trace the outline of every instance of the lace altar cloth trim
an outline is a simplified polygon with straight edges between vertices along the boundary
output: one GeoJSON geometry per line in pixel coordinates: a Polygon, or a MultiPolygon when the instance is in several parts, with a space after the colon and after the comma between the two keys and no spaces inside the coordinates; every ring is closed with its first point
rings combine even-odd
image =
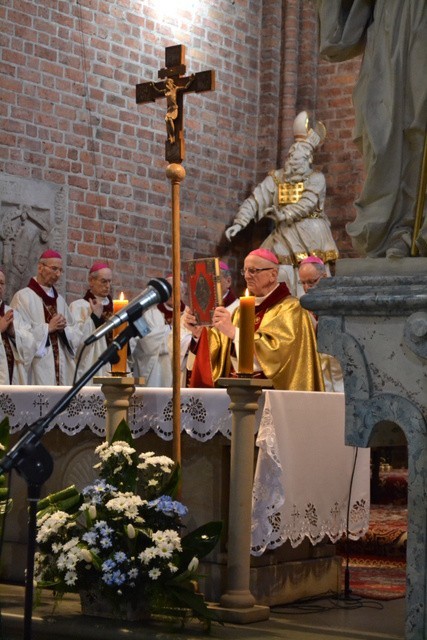
{"type": "MultiPolygon", "coordinates": [[[[181,430],[196,439],[203,442],[213,438],[215,434],[220,433],[229,438],[231,437],[231,415],[229,409],[230,400],[225,390],[205,390],[181,389],[181,430]]],[[[0,417],[8,415],[12,434],[32,424],[50,411],[69,389],[68,387],[0,386],[0,417]]],[[[144,435],[151,430],[164,440],[173,440],[172,403],[172,390],[168,388],[138,388],[131,399],[128,414],[130,428],[136,438],[144,435]]],[[[87,386],[78,393],[64,412],[57,416],[46,431],[56,428],[69,435],[74,435],[87,428],[100,437],[105,436],[105,422],[106,416],[105,399],[99,386],[87,386]]]]}
{"type": "Polygon", "coordinates": [[[278,392],[273,391],[265,393],[265,403],[257,438],[259,450],[252,495],[252,532],[251,553],[256,556],[262,555],[266,549],[275,549],[288,540],[292,547],[297,547],[306,537],[315,545],[327,537],[334,543],[347,531],[350,538],[357,539],[367,531],[369,524],[370,490],[370,450],[344,446],[344,396],[338,393],[306,394],[304,399],[299,391],[286,396],[286,403],[279,399],[278,392]]]}

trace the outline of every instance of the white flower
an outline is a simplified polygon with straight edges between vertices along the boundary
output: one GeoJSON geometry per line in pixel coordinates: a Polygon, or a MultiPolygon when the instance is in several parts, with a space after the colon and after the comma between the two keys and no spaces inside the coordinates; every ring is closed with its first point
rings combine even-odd
{"type": "Polygon", "coordinates": [[[106,442],[100,445],[95,449],[95,453],[100,457],[101,461],[106,462],[111,458],[116,457],[116,458],[121,456],[125,458],[126,462],[130,465],[133,465],[132,455],[136,454],[136,450],[123,441],[117,441],[113,443],[106,442]]]}
{"type": "Polygon", "coordinates": [[[59,530],[71,520],[70,516],[66,512],[58,511],[52,514],[46,514],[40,519],[38,524],[39,530],[36,538],[38,543],[46,542],[50,537],[58,533],[59,530]]]}
{"type": "Polygon", "coordinates": [[[158,547],[167,545],[169,548],[169,546],[174,550],[181,550],[181,540],[179,534],[175,530],[169,529],[164,530],[159,530],[152,533],[152,539],[158,547]]]}
{"type": "Polygon", "coordinates": [[[141,497],[129,492],[123,493],[118,492],[116,497],[109,500],[106,504],[106,508],[123,514],[130,519],[135,519],[138,515],[138,508],[146,503],[141,497]]]}
{"type": "Polygon", "coordinates": [[[174,461],[166,456],[155,456],[152,451],[147,453],[142,453],[138,456],[141,461],[138,465],[138,469],[145,470],[150,467],[160,467],[161,471],[165,473],[169,473],[174,465],[174,461]]]}
{"type": "Polygon", "coordinates": [[[68,571],[65,575],[64,579],[66,584],[70,586],[76,585],[75,584],[77,580],[77,573],[74,571],[68,571]]]}
{"type": "Polygon", "coordinates": [[[126,530],[127,531],[127,535],[129,539],[134,539],[136,535],[136,533],[135,529],[133,525],[129,523],[126,530]]]}
{"type": "Polygon", "coordinates": [[[90,504],[88,509],[89,515],[90,516],[92,520],[96,519],[97,514],[97,510],[95,505],[94,504],[90,504]]]}
{"type": "Polygon", "coordinates": [[[142,550],[138,556],[138,557],[141,561],[144,564],[148,564],[151,560],[157,556],[157,547],[147,547],[143,552],[142,550]]]}
{"type": "Polygon", "coordinates": [[[150,570],[148,574],[151,579],[154,580],[158,579],[160,577],[161,573],[161,572],[158,568],[154,568],[150,570]]]}
{"type": "Polygon", "coordinates": [[[68,542],[63,545],[63,551],[66,552],[77,546],[79,542],[79,538],[77,537],[72,537],[68,542]]]}
{"type": "Polygon", "coordinates": [[[173,552],[173,546],[167,543],[161,543],[163,544],[157,546],[157,555],[160,557],[166,558],[170,558],[172,556],[173,552]]]}

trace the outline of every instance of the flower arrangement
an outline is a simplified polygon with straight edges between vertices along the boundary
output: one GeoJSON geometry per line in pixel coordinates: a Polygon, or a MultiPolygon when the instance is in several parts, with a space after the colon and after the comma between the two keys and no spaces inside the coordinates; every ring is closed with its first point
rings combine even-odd
{"type": "Polygon", "coordinates": [[[99,478],[79,492],[75,485],[39,501],[37,529],[37,541],[39,548],[35,557],[35,578],[38,588],[51,588],[58,598],[66,592],[89,592],[112,604],[116,616],[124,616],[129,607],[134,613],[144,611],[146,615],[161,614],[184,616],[190,609],[193,614],[204,620],[216,619],[197,589],[197,571],[199,559],[211,551],[219,539],[222,526],[220,522],[211,522],[184,536],[182,519],[187,513],[187,508],[174,498],[179,477],[179,469],[169,457],[155,455],[151,452],[138,455],[132,444],[132,435],[126,423],[122,420],[111,442],[105,442],[94,450],[101,461],[95,466],[99,472],[99,478]]]}

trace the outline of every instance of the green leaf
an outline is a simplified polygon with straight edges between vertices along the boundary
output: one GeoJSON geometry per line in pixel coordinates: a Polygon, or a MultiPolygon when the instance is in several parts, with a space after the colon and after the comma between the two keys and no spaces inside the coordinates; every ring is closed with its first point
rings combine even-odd
{"type": "Polygon", "coordinates": [[[43,511],[53,506],[56,510],[61,510],[66,511],[67,504],[69,501],[69,508],[75,506],[78,502],[82,500],[80,493],[74,485],[68,487],[57,492],[50,494],[46,497],[40,500],[38,504],[38,512],[43,511]]]}
{"type": "Polygon", "coordinates": [[[131,431],[129,427],[127,422],[123,419],[122,419],[115,431],[111,440],[111,443],[118,441],[124,441],[129,445],[133,447],[134,446],[134,442],[131,431]]]}
{"type": "Polygon", "coordinates": [[[0,425],[0,443],[4,446],[6,451],[7,451],[9,447],[10,437],[10,429],[9,420],[8,416],[6,416],[1,420],[0,425]]]}
{"type": "Polygon", "coordinates": [[[222,530],[223,525],[221,521],[211,521],[191,532],[182,538],[181,542],[183,553],[183,565],[187,566],[193,556],[195,556],[200,559],[207,555],[215,547],[219,540],[222,530]]]}
{"type": "Polygon", "coordinates": [[[166,481],[159,492],[159,494],[164,495],[168,495],[174,498],[176,497],[181,477],[181,468],[179,464],[175,464],[171,471],[170,475],[167,477],[166,481]]]}
{"type": "Polygon", "coordinates": [[[202,594],[198,593],[191,589],[184,588],[182,589],[175,587],[171,587],[170,590],[171,594],[180,602],[191,608],[198,617],[208,620],[215,621],[222,623],[217,613],[213,610],[209,609],[202,594]]]}

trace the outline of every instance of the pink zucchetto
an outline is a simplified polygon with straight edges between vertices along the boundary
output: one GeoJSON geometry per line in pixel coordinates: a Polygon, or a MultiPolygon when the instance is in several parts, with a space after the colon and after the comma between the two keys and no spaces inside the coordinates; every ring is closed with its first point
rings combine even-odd
{"type": "Polygon", "coordinates": [[[89,271],[90,274],[94,273],[102,269],[107,269],[111,268],[108,265],[108,264],[101,262],[95,262],[92,266],[89,271]]]}
{"type": "Polygon", "coordinates": [[[60,253],[54,250],[50,249],[48,249],[41,254],[40,259],[40,260],[54,258],[63,260],[62,259],[62,257],[60,253]]]}
{"type": "Polygon", "coordinates": [[[219,265],[220,269],[224,271],[228,271],[230,270],[228,265],[225,262],[221,261],[220,261],[219,265]]]}
{"type": "Polygon", "coordinates": [[[314,263],[324,265],[324,263],[322,259],[316,256],[308,256],[308,257],[303,259],[299,264],[301,265],[305,264],[314,263]]]}
{"type": "Polygon", "coordinates": [[[279,264],[278,258],[277,257],[274,253],[269,250],[263,248],[259,248],[257,249],[252,251],[247,255],[252,255],[260,257],[275,264],[279,264]]]}

